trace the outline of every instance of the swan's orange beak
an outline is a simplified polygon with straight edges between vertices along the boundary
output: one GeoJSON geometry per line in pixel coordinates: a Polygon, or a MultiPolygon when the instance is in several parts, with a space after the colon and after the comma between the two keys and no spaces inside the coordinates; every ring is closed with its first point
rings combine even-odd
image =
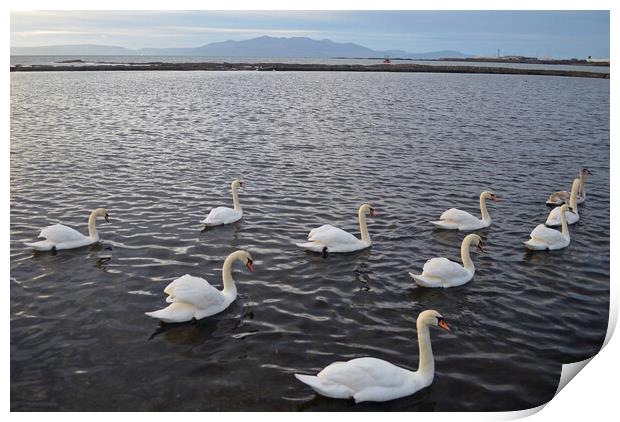
{"type": "Polygon", "coordinates": [[[253,262],[252,261],[248,259],[247,264],[246,262],[246,266],[250,272],[253,272],[254,270],[253,262]]]}
{"type": "Polygon", "coordinates": [[[374,209],[370,209],[370,216],[373,217],[377,217],[377,214],[374,209]]]}
{"type": "Polygon", "coordinates": [[[485,252],[482,241],[480,241],[477,246],[478,251],[482,253],[486,253],[485,252]]]}
{"type": "Polygon", "coordinates": [[[497,202],[497,197],[496,195],[492,195],[490,199],[494,202],[497,202]]]}
{"type": "Polygon", "coordinates": [[[449,327],[443,319],[439,321],[438,325],[443,329],[450,331],[450,329],[449,327]]]}

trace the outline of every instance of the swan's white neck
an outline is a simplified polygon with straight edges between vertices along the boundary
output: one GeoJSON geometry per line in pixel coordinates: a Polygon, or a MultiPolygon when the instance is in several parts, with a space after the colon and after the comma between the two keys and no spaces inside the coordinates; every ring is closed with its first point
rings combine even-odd
{"type": "Polygon", "coordinates": [[[235,210],[240,211],[241,211],[241,207],[239,201],[237,190],[237,186],[233,184],[232,188],[233,206],[235,210]]]}
{"type": "Polygon", "coordinates": [[[578,215],[577,202],[578,191],[580,186],[580,182],[577,178],[572,184],[570,200],[570,204],[569,204],[572,211],[574,213],[578,215]]]}
{"type": "Polygon", "coordinates": [[[419,362],[418,373],[425,377],[429,377],[428,382],[432,381],[434,374],[434,359],[431,344],[429,328],[425,322],[418,321],[417,324],[419,351],[419,362]]]}
{"type": "Polygon", "coordinates": [[[585,188],[585,177],[584,172],[580,172],[579,181],[580,179],[579,195],[581,198],[585,198],[585,193],[586,195],[585,188]]]}
{"type": "Polygon", "coordinates": [[[486,204],[486,200],[483,193],[481,195],[479,200],[480,204],[480,208],[483,222],[486,223],[490,224],[491,220],[490,216],[488,212],[486,204]]]}
{"type": "Polygon", "coordinates": [[[570,233],[568,227],[566,216],[566,213],[561,210],[560,211],[560,216],[562,230],[560,231],[566,240],[570,241],[570,233]]]}
{"type": "Polygon", "coordinates": [[[99,235],[97,230],[96,227],[96,220],[97,216],[95,211],[92,211],[90,215],[88,220],[88,224],[89,236],[90,238],[95,240],[95,241],[99,239],[99,235]]]}
{"type": "Polygon", "coordinates": [[[464,268],[472,273],[475,269],[474,265],[470,257],[470,246],[472,239],[467,236],[463,241],[461,247],[461,259],[463,263],[464,268]]]}
{"type": "Polygon", "coordinates": [[[223,288],[222,294],[230,296],[234,299],[236,297],[237,293],[235,282],[232,276],[232,266],[235,261],[238,260],[240,256],[240,252],[236,252],[231,254],[225,259],[222,270],[223,288]]]}
{"type": "Polygon", "coordinates": [[[369,244],[372,242],[371,241],[367,228],[366,216],[364,211],[361,207],[358,213],[361,237],[361,241],[369,244]]]}

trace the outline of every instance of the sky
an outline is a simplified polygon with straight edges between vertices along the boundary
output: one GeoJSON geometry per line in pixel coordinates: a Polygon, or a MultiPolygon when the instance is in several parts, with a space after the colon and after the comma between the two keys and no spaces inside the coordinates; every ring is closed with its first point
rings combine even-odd
{"type": "Polygon", "coordinates": [[[352,42],[377,50],[399,49],[414,53],[443,50],[453,50],[476,55],[496,55],[499,48],[501,55],[519,55],[558,58],[583,57],[609,58],[610,24],[609,11],[22,11],[10,13],[11,46],[38,46],[62,44],[94,44],[118,46],[129,48],[160,47],[196,47],[213,42],[248,39],[264,35],[283,37],[299,36],[343,42],[352,42]]]}

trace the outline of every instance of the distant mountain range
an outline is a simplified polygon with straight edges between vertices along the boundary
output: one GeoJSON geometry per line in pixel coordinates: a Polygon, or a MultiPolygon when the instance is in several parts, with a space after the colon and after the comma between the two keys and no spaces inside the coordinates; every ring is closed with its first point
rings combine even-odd
{"type": "Polygon", "coordinates": [[[304,37],[281,38],[277,37],[263,36],[256,38],[240,41],[231,40],[207,44],[196,48],[145,48],[133,50],[121,47],[89,44],[71,45],[55,45],[35,47],[11,47],[11,55],[53,55],[68,56],[101,55],[191,56],[247,57],[328,58],[339,57],[346,58],[372,58],[388,56],[392,58],[426,59],[449,58],[465,58],[474,56],[456,51],[449,50],[420,53],[412,53],[401,50],[394,50],[378,51],[353,43],[337,43],[328,39],[316,40],[304,37]]]}

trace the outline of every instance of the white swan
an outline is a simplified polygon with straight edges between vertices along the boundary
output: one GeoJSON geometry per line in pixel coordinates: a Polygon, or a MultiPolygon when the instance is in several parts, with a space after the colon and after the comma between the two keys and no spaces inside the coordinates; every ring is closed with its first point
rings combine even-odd
{"type": "MultiPolygon", "coordinates": [[[[566,217],[567,224],[571,225],[579,221],[579,216],[577,202],[577,194],[579,187],[580,181],[577,177],[573,182],[571,191],[570,200],[570,205],[571,211],[565,213],[566,217]]],[[[548,226],[559,226],[561,223],[561,207],[555,207],[549,214],[547,219],[545,223],[548,226]]]]}
{"type": "Polygon", "coordinates": [[[344,362],[334,362],[323,369],[315,376],[310,375],[294,374],[297,379],[311,387],[318,393],[328,397],[342,399],[354,398],[356,403],[367,401],[382,402],[408,396],[432,384],[434,376],[434,361],[430,339],[429,326],[438,326],[444,329],[450,330],[444,319],[436,310],[427,310],[420,313],[417,319],[417,326],[419,349],[419,365],[418,370],[414,372],[397,366],[389,362],[376,358],[366,357],[354,359],[344,362]]]}
{"type": "Polygon", "coordinates": [[[430,259],[424,264],[422,274],[417,275],[410,272],[409,274],[415,281],[417,285],[424,287],[453,287],[463,285],[472,279],[475,272],[475,268],[471,259],[469,249],[472,244],[476,246],[480,252],[484,252],[482,238],[475,234],[469,234],[463,240],[461,246],[461,258],[463,266],[444,257],[430,259]]]}
{"type": "Polygon", "coordinates": [[[198,320],[218,313],[226,309],[237,298],[237,290],[231,272],[232,265],[236,260],[244,263],[249,271],[253,271],[253,260],[248,252],[240,250],[230,254],[225,260],[222,270],[223,290],[219,291],[202,278],[185,275],[173,281],[163,290],[168,296],[165,301],[171,304],[167,307],[157,311],[144,313],[151,317],[170,323],[186,322],[194,319],[198,320]]]}
{"type": "Polygon", "coordinates": [[[323,253],[324,257],[329,253],[342,253],[351,252],[367,248],[371,245],[371,240],[367,229],[366,214],[368,214],[372,217],[376,217],[376,213],[373,207],[368,204],[364,204],[359,207],[358,215],[361,235],[361,239],[356,238],[355,236],[341,229],[328,225],[324,225],[310,231],[308,237],[308,242],[302,243],[297,243],[296,245],[310,251],[323,253]]]}
{"type": "Polygon", "coordinates": [[[237,190],[239,187],[243,187],[243,182],[236,179],[231,183],[232,196],[233,198],[233,208],[225,207],[217,207],[212,209],[208,215],[202,222],[207,226],[215,226],[229,224],[239,221],[243,215],[243,211],[240,205],[237,190]]]}
{"type": "MultiPolygon", "coordinates": [[[[564,191],[557,191],[550,195],[546,202],[547,205],[560,205],[564,203],[569,203],[570,199],[571,193],[564,191]]],[[[579,177],[580,183],[579,190],[577,196],[577,204],[580,204],[586,201],[585,180],[585,176],[593,174],[592,172],[586,168],[582,168],[579,173],[579,177]]]]}
{"type": "Polygon", "coordinates": [[[485,191],[481,193],[479,201],[482,219],[480,219],[467,212],[454,208],[449,209],[442,214],[439,221],[432,221],[431,223],[437,227],[443,229],[456,229],[466,231],[476,230],[491,226],[491,219],[486,206],[486,199],[490,199],[495,202],[497,198],[495,194],[489,191],[485,191]]]}
{"type": "Polygon", "coordinates": [[[552,250],[562,249],[568,246],[570,242],[570,235],[566,218],[566,213],[569,212],[569,206],[565,204],[560,207],[560,215],[562,228],[561,232],[557,230],[546,227],[544,224],[540,224],[534,228],[530,235],[530,239],[524,243],[527,248],[533,250],[543,250],[547,249],[552,250]]]}
{"type": "Polygon", "coordinates": [[[99,241],[99,235],[96,226],[96,217],[104,217],[107,223],[109,220],[109,216],[106,209],[102,208],[97,208],[91,212],[88,221],[89,236],[85,236],[79,232],[71,228],[61,224],[56,224],[42,229],[38,238],[44,238],[45,240],[32,243],[24,243],[28,246],[40,251],[60,250],[77,248],[89,245],[99,241]]]}

